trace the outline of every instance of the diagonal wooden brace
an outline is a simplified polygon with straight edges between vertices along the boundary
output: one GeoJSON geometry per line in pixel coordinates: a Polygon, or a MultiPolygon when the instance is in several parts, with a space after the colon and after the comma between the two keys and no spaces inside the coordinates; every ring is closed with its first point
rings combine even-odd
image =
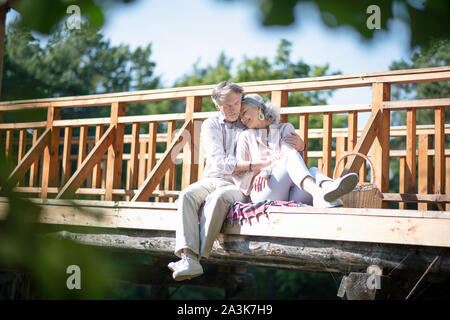
{"type": "Polygon", "coordinates": [[[113,124],[103,135],[101,139],[97,143],[85,159],[80,166],[63,187],[55,198],[58,199],[72,195],[82,184],[106,152],[109,146],[114,142],[116,128],[113,124]]]}
{"type": "Polygon", "coordinates": [[[22,178],[30,167],[39,157],[44,151],[45,147],[49,145],[51,136],[52,130],[51,128],[47,128],[32,147],[30,149],[17,166],[13,170],[7,180],[13,185],[22,178]]]}
{"type": "Polygon", "coordinates": [[[184,145],[190,140],[190,136],[189,131],[193,121],[189,120],[190,121],[186,121],[180,130],[174,138],[171,144],[167,149],[160,160],[155,166],[150,173],[139,190],[135,194],[131,201],[147,201],[153,192],[155,190],[156,186],[160,184],[161,180],[170,166],[170,162],[174,160],[184,145]]]}
{"type": "MultiPolygon", "coordinates": [[[[373,143],[374,139],[378,136],[379,132],[379,121],[382,113],[380,109],[373,111],[362,133],[360,138],[352,151],[356,153],[361,153],[367,155],[368,152],[373,143]]],[[[360,157],[354,156],[349,156],[348,160],[344,169],[341,175],[342,176],[350,172],[358,172],[364,160],[360,157]]]]}

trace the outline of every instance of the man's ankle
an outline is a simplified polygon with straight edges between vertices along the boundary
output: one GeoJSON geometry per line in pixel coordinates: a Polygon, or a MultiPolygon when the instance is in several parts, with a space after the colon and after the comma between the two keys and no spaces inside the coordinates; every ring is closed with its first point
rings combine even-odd
{"type": "Polygon", "coordinates": [[[189,249],[184,249],[183,251],[186,256],[197,261],[199,261],[199,258],[197,254],[191,250],[189,249]]]}

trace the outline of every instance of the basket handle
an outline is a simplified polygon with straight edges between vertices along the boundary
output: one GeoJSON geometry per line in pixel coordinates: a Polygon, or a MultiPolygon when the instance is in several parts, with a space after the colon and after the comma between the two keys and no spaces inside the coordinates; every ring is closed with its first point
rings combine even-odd
{"type": "Polygon", "coordinates": [[[375,177],[375,172],[373,164],[371,160],[365,155],[361,153],[355,152],[350,152],[342,155],[336,162],[335,169],[334,167],[333,177],[335,180],[336,176],[336,172],[340,162],[345,158],[351,156],[359,156],[363,158],[369,162],[371,169],[371,183],[374,183],[375,177]]]}

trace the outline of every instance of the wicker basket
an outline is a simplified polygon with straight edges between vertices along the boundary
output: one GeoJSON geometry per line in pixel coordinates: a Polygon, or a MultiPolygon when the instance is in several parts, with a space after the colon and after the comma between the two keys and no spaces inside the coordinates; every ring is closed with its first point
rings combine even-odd
{"type": "Polygon", "coordinates": [[[355,187],[353,191],[341,197],[344,207],[357,208],[382,208],[382,201],[383,197],[380,191],[374,182],[375,178],[375,172],[374,167],[372,161],[368,157],[363,154],[359,153],[346,153],[339,158],[336,162],[336,165],[334,170],[333,177],[336,178],[336,171],[340,163],[343,159],[347,157],[356,155],[361,157],[368,161],[371,167],[371,179],[370,183],[364,182],[365,183],[360,183],[355,187]]]}

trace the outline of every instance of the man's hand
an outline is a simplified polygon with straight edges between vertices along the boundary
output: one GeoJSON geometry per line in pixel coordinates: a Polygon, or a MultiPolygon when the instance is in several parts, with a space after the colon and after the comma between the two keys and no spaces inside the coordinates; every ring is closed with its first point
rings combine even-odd
{"type": "Polygon", "coordinates": [[[287,144],[291,145],[295,150],[302,152],[305,148],[305,144],[301,137],[295,132],[291,132],[290,134],[285,137],[284,136],[284,140],[287,144]]]}

